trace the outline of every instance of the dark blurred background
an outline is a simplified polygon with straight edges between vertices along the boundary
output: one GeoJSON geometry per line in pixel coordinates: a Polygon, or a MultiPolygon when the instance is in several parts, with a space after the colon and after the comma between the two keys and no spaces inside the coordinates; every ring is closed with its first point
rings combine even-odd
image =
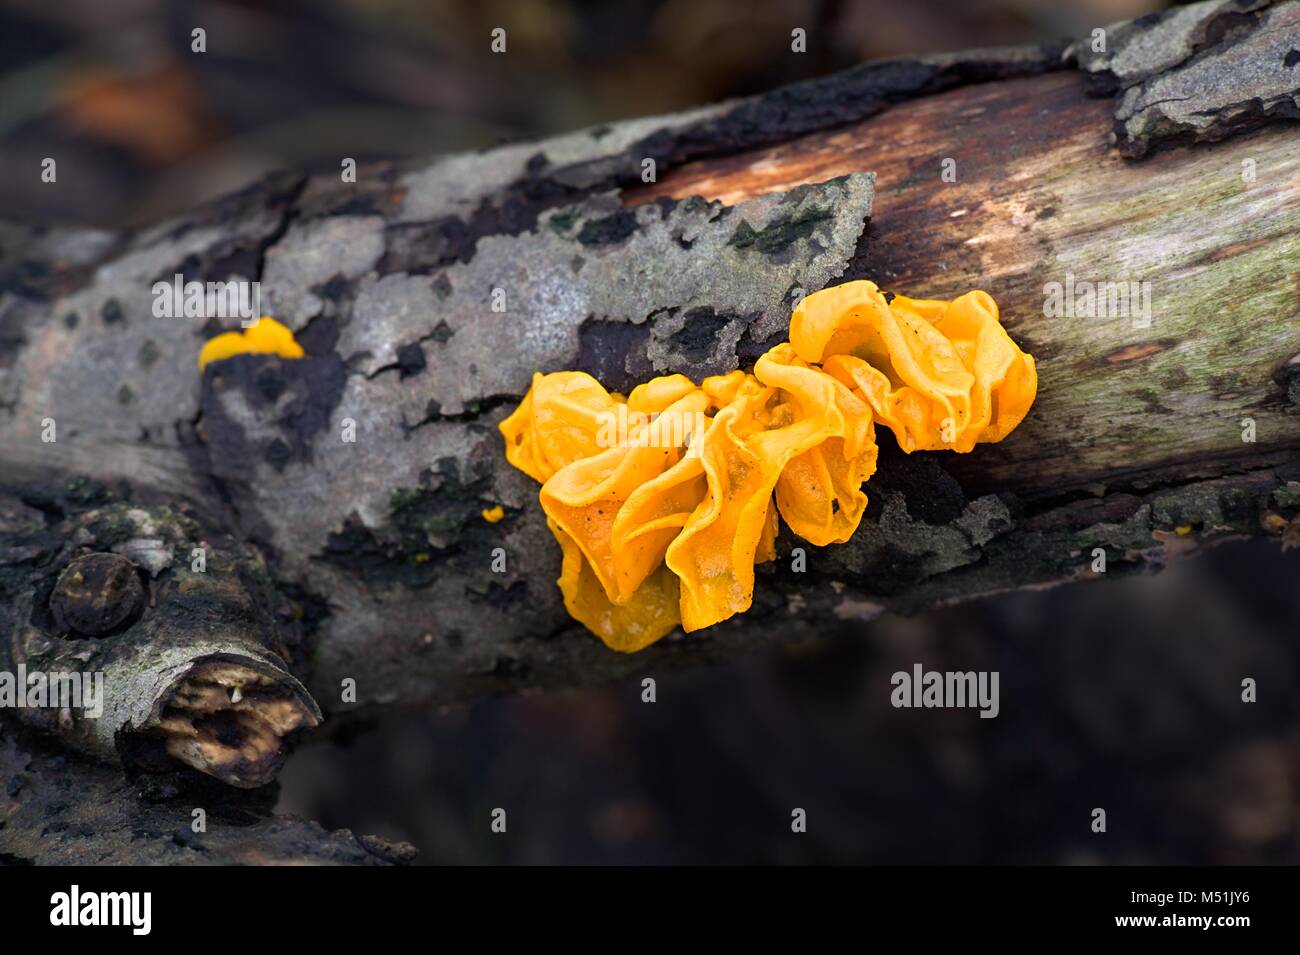
{"type": "MultiPolygon", "coordinates": [[[[1280,554],[1275,544],[1237,543],[1175,565],[1161,575],[1002,596],[910,619],[884,618],[867,625],[829,624],[823,641],[756,653],[715,669],[658,674],[658,703],[641,703],[639,681],[565,693],[490,701],[444,714],[408,717],[298,752],[284,774],[282,808],[326,824],[415,842],[427,863],[650,862],[1300,862],[1300,645],[1300,553],[1280,554]],[[890,674],[919,662],[929,669],[1000,671],[1002,715],[982,721],[973,710],[894,710],[889,704],[890,674]],[[490,834],[492,808],[508,809],[508,835],[490,834]],[[791,808],[807,809],[808,833],[790,832],[791,808]],[[1259,703],[1241,702],[1241,679],[1259,681],[1259,703]],[[1092,808],[1107,809],[1108,832],[1090,831],[1092,808]]],[[[877,57],[1054,39],[1164,6],[1142,0],[924,0],[548,2],[373,0],[160,3],[155,0],[10,0],[0,5],[0,217],[116,225],[155,221],[284,166],[337,170],[339,158],[419,157],[740,96],[877,57]],[[42,156],[59,155],[59,190],[30,186],[42,156]],[[506,26],[509,54],[489,54],[488,32],[506,26]],[[790,28],[808,30],[809,53],[789,53],[790,28]],[[207,53],[190,53],[190,30],[207,29],[207,53]]]]}

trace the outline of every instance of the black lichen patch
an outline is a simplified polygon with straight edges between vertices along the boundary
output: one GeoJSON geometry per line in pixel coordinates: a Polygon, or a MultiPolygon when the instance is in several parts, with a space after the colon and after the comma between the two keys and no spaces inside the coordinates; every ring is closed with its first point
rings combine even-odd
{"type": "Polygon", "coordinates": [[[137,357],[139,362],[143,368],[148,369],[154,365],[160,356],[159,348],[153,339],[147,339],[141,346],[137,357]]]}
{"type": "Polygon", "coordinates": [[[260,456],[281,470],[291,460],[310,460],[312,439],[330,426],[331,416],[341,398],[346,381],[346,367],[336,352],[293,360],[264,355],[238,355],[210,366],[205,374],[201,400],[201,411],[207,463],[216,478],[244,483],[256,472],[255,457],[260,456]],[[276,417],[272,423],[280,432],[258,449],[250,446],[242,427],[228,416],[221,396],[228,388],[240,390],[249,406],[255,409],[275,409],[276,417]]]}
{"type": "Polygon", "coordinates": [[[399,272],[426,273],[436,268],[469,261],[473,256],[479,236],[472,232],[469,225],[458,217],[449,216],[426,222],[393,224],[385,229],[386,248],[384,254],[377,266],[378,273],[382,275],[399,272]]]}
{"type": "Polygon", "coordinates": [[[356,182],[343,182],[340,173],[341,167],[337,159],[311,168],[320,169],[325,173],[313,177],[295,205],[300,219],[307,220],[347,216],[354,217],[379,217],[390,220],[397,218],[404,195],[399,179],[408,170],[404,164],[387,160],[358,162],[356,182]]]}
{"type": "Polygon", "coordinates": [[[1192,52],[1193,56],[1207,49],[1235,43],[1245,38],[1260,19],[1258,12],[1246,12],[1231,10],[1219,11],[1203,24],[1203,39],[1193,45],[1192,52]]]}
{"type": "Polygon", "coordinates": [[[876,428],[876,434],[879,450],[877,469],[867,486],[868,500],[867,519],[879,521],[881,504],[885,492],[896,491],[903,496],[910,517],[927,524],[944,525],[960,517],[966,508],[967,499],[961,485],[939,463],[934,456],[923,452],[906,454],[898,446],[891,432],[884,428],[876,428]]]}
{"type": "Polygon", "coordinates": [[[422,373],[427,367],[427,361],[422,346],[417,341],[400,346],[397,351],[397,365],[401,380],[422,373]]]}
{"type": "Polygon", "coordinates": [[[883,541],[869,550],[861,567],[855,577],[855,582],[860,585],[864,592],[879,596],[892,596],[905,593],[927,577],[927,561],[930,555],[913,553],[890,541],[883,541]]]}
{"type": "Polygon", "coordinates": [[[317,293],[322,297],[336,303],[342,301],[345,297],[349,297],[355,289],[354,283],[340,274],[336,274],[320,286],[317,293]]]}
{"type": "Polygon", "coordinates": [[[336,274],[327,281],[311,287],[310,292],[325,300],[337,304],[349,296],[353,289],[353,283],[341,274],[336,274]]]}
{"type": "MultiPolygon", "coordinates": [[[[756,230],[744,219],[739,224],[728,243],[735,248],[755,251],[767,255],[777,255],[788,252],[793,244],[799,240],[812,238],[821,224],[834,222],[835,210],[826,206],[815,206],[778,215],[760,230],[756,230]]],[[[801,197],[812,187],[801,186],[790,192],[790,205],[796,205],[801,197]]]]}
{"type": "Polygon", "coordinates": [[[773,347],[786,340],[789,330],[778,330],[767,338],[760,341],[754,337],[753,332],[754,325],[750,325],[742,335],[736,347],[736,357],[741,366],[750,367],[764,354],[773,347]]]}
{"type": "Polygon", "coordinates": [[[557,235],[566,236],[581,217],[580,207],[575,206],[558,211],[548,218],[548,225],[557,235]]]}
{"type": "Polygon", "coordinates": [[[685,324],[681,329],[671,335],[668,341],[675,351],[692,364],[698,364],[709,360],[715,352],[720,334],[732,321],[739,319],[746,322],[754,320],[757,316],[742,316],[717,312],[710,306],[690,308],[684,315],[685,324]]]}
{"type": "MultiPolygon", "coordinates": [[[[66,544],[57,522],[35,527],[12,527],[0,520],[0,623],[11,626],[6,617],[20,594],[33,594],[29,623],[50,633],[56,628],[49,604],[61,566],[59,556],[66,544]]],[[[0,660],[4,659],[8,646],[0,643],[0,660]]]]}
{"type": "Polygon", "coordinates": [[[24,311],[19,305],[14,304],[0,312],[0,368],[8,367],[15,359],[20,349],[28,341],[24,332],[25,319],[24,311]]]}
{"type": "Polygon", "coordinates": [[[533,176],[538,176],[550,165],[549,161],[544,152],[539,151],[528,159],[525,165],[526,171],[533,176]]]}
{"type": "Polygon", "coordinates": [[[431,333],[426,338],[440,344],[444,344],[452,338],[455,333],[447,324],[445,320],[440,320],[431,333]]]}
{"type": "Polygon", "coordinates": [[[291,617],[297,621],[306,637],[314,637],[319,631],[324,622],[331,614],[329,603],[326,598],[294,583],[281,582],[278,587],[287,600],[291,617]]]}
{"type": "Polygon", "coordinates": [[[214,226],[229,236],[205,248],[202,253],[190,256],[155,280],[171,282],[178,271],[186,281],[222,282],[237,278],[260,282],[264,270],[267,251],[285,235],[297,211],[295,205],[306,184],[306,177],[295,173],[278,171],[238,192],[225,196],[194,211],[170,232],[169,237],[175,239],[194,229],[214,226]],[[249,223],[255,223],[257,228],[249,230],[249,223]]]}
{"type": "Polygon", "coordinates": [[[240,235],[221,240],[203,250],[202,254],[190,253],[174,266],[155,277],[154,282],[173,283],[176,275],[180,275],[184,283],[195,281],[204,283],[229,281],[238,276],[249,281],[260,275],[265,248],[269,246],[270,242],[263,243],[266,237],[254,235],[240,235]]]}
{"type": "Polygon", "coordinates": [[[382,366],[371,373],[368,377],[372,379],[387,372],[398,371],[400,381],[419,374],[427,368],[427,360],[420,340],[398,346],[395,362],[382,366]]]}
{"type": "Polygon", "coordinates": [[[307,181],[301,174],[287,171],[278,171],[236,192],[227,194],[191,212],[170,231],[169,238],[175,239],[194,230],[210,227],[226,227],[259,219],[269,213],[272,221],[280,222],[286,217],[307,181]]]}
{"type": "Polygon", "coordinates": [[[579,353],[574,367],[593,376],[608,389],[625,394],[654,373],[645,355],[650,329],[649,323],[637,325],[626,322],[600,321],[590,317],[579,327],[579,353]],[[634,367],[629,369],[629,359],[634,367]]]}
{"type": "Polygon", "coordinates": [[[52,262],[24,257],[30,250],[29,241],[38,239],[43,230],[39,228],[24,230],[21,238],[5,242],[0,249],[0,287],[25,300],[38,303],[55,301],[87,286],[93,279],[97,265],[115,252],[116,248],[104,250],[94,262],[77,264],[62,259],[52,262]]]}
{"type": "Polygon", "coordinates": [[[528,595],[527,581],[517,580],[505,587],[494,581],[489,583],[486,593],[480,596],[476,595],[471,591],[466,592],[471,599],[477,598],[499,610],[506,610],[526,602],[528,595]]]}
{"type": "Polygon", "coordinates": [[[369,583],[398,583],[411,588],[427,587],[447,567],[474,556],[486,569],[491,548],[500,544],[500,530],[482,519],[482,496],[488,489],[487,477],[462,483],[455,459],[439,459],[437,473],[426,471],[421,477],[421,487],[397,489],[391,496],[387,522],[377,528],[367,527],[355,514],[349,517],[340,531],[332,533],[319,559],[357,575],[369,583]]]}
{"type": "MultiPolygon", "coordinates": [[[[598,181],[576,186],[534,169],[528,175],[484,199],[467,219],[449,215],[424,222],[392,224],[385,229],[386,249],[376,268],[378,275],[397,273],[426,274],[456,263],[467,263],[473,258],[480,238],[493,235],[516,236],[535,229],[542,213],[558,206],[571,204],[593,190],[598,181]]],[[[605,174],[599,181],[609,186],[611,177],[605,174]]]]}
{"type": "Polygon", "coordinates": [[[307,324],[295,337],[308,356],[326,356],[334,351],[339,335],[338,322],[336,318],[322,315],[318,315],[310,320],[307,324]]]}
{"type": "Polygon", "coordinates": [[[71,514],[106,505],[115,501],[129,499],[129,488],[124,486],[111,488],[99,481],[85,476],[75,476],[65,481],[48,483],[44,482],[25,484],[15,489],[15,494],[23,504],[44,514],[50,520],[59,520],[71,514]]]}
{"type": "Polygon", "coordinates": [[[790,140],[818,130],[845,125],[869,117],[898,102],[967,84],[1017,76],[1025,76],[1060,68],[1061,44],[1020,51],[1020,55],[927,61],[923,59],[883,61],[784,87],[745,101],[721,117],[709,117],[684,128],[660,130],[632,146],[632,155],[651,157],[659,163],[676,164],[694,159],[727,154],[790,140]]]}
{"type": "Polygon", "coordinates": [[[585,246],[598,246],[620,243],[635,233],[638,225],[635,213],[631,210],[621,210],[610,215],[585,221],[577,236],[577,241],[585,246]]]}
{"type": "Polygon", "coordinates": [[[125,321],[124,316],[120,303],[115,299],[110,299],[101,307],[101,317],[105,324],[112,325],[125,321]]]}
{"type": "Polygon", "coordinates": [[[292,456],[292,450],[281,438],[274,438],[266,447],[263,454],[264,460],[278,472],[282,472],[292,456]]]}

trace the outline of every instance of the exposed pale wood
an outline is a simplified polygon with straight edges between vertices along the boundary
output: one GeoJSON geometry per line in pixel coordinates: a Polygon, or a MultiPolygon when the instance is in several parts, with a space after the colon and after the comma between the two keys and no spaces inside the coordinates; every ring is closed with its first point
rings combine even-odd
{"type": "Polygon", "coordinates": [[[1028,493],[1080,486],[1136,473],[1186,473],[1208,459],[1222,463],[1300,447],[1300,414],[1273,378],[1300,350],[1300,138],[1295,127],[1278,126],[1216,148],[1179,148],[1138,163],[1122,159],[1112,144],[1109,100],[1084,97],[1084,78],[1071,72],[963,88],[907,103],[853,126],[749,154],[693,163],[628,196],[634,203],[660,196],[702,195],[729,203],[865,169],[877,173],[877,192],[866,248],[853,270],[888,289],[913,296],[948,298],[975,286],[993,292],[1015,337],[1040,360],[1040,396],[1032,415],[1009,440],[953,467],[975,487],[1010,487],[1028,493]],[[1150,328],[1125,318],[1045,316],[1045,286],[1071,274],[1078,280],[1151,283],[1150,328]],[[956,160],[956,183],[942,182],[943,159],[956,160]],[[1255,420],[1256,443],[1241,440],[1245,418],[1255,420]],[[1245,162],[1253,164],[1255,182],[1242,181],[1245,162]]]}

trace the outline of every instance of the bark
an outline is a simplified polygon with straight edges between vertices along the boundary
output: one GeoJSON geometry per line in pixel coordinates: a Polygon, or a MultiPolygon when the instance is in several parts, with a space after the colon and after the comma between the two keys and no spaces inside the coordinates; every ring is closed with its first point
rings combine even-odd
{"type": "MultiPolygon", "coordinates": [[[[76,718],[44,726],[68,744],[137,772],[155,771],[164,708],[194,699],[168,752],[209,773],[250,759],[272,773],[294,727],[233,753],[199,747],[204,721],[236,719],[240,704],[212,694],[223,639],[237,640],[308,725],[318,703],[327,729],[353,717],[707,662],[765,643],[856,627],[884,611],[908,612],[1002,590],[1150,571],[1201,546],[1248,534],[1300,538],[1300,195],[1294,117],[1300,78],[1291,49],[1300,3],[1229,5],[1213,1],[1108,31],[1108,53],[1064,45],[879,63],[743,101],[443,159],[421,168],[364,167],[355,183],[285,174],[163,226],[133,234],[7,227],[0,239],[0,463],[4,478],[0,555],[7,660],[36,647],[134,660],[121,673],[150,682],[149,706],[90,746],[76,718]],[[525,392],[532,372],[579,367],[619,391],[655,373],[711,374],[745,366],[783,336],[798,295],[858,277],[913,296],[948,297],[978,287],[996,296],[1011,334],[1040,361],[1036,408],[1010,439],[966,456],[900,453],[885,435],[864,526],[849,544],[817,550],[783,533],[748,614],[628,657],[608,651],[566,615],[554,584],[560,562],[529,480],[506,465],[496,424],[525,392]],[[260,280],[265,311],[295,330],[308,358],[237,357],[197,372],[199,346],[225,323],[153,316],[155,281],[260,280]],[[68,639],[49,601],[70,561],[89,551],[118,553],[141,567],[152,604],[93,639],[68,639]],[[1151,283],[1150,318],[1054,316],[1045,304],[1052,282],[1151,283]],[[194,587],[189,552],[202,539],[224,585],[194,587]],[[493,525],[479,512],[499,502],[507,516],[493,525]],[[160,651],[182,649],[163,678],[160,651]],[[234,632],[213,635],[206,627],[235,619],[234,632]]],[[[28,847],[25,817],[11,814],[0,843],[28,847]]],[[[76,773],[111,784],[110,770],[76,762],[76,773]]],[[[22,743],[6,759],[34,758],[22,743]]]]}
{"type": "Polygon", "coordinates": [[[7,720],[0,722],[0,762],[4,784],[0,791],[0,865],[55,864],[100,865],[386,865],[410,863],[416,852],[411,846],[370,836],[356,836],[348,830],[327,831],[317,823],[271,813],[278,787],[274,784],[252,793],[181,772],[127,777],[117,768],[69,756],[56,746],[7,720]]]}

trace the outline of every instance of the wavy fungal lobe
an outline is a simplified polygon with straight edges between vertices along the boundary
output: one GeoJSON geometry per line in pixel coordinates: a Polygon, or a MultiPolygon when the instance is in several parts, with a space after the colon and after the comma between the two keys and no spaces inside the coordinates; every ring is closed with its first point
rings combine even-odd
{"type": "Polygon", "coordinates": [[[991,295],[971,291],[950,302],[895,297],[889,302],[872,282],[854,281],[808,295],[793,312],[788,339],[759,358],[751,375],[741,371],[705,378],[698,386],[683,375],[660,376],[620,397],[583,372],[537,373],[520,406],[500,424],[509,462],[541,483],[540,502],[564,556],[559,584],[568,611],[612,649],[633,653],[680,626],[690,633],[747,610],[752,603],[756,564],[773,560],[779,519],[814,546],[843,543],[856,531],[868,501],[862,487],[876,468],[875,423],[891,428],[901,449],[971,451],[976,443],[1001,441],[1026,416],[1037,391],[1036,363],[1007,336],[991,295]]]}

